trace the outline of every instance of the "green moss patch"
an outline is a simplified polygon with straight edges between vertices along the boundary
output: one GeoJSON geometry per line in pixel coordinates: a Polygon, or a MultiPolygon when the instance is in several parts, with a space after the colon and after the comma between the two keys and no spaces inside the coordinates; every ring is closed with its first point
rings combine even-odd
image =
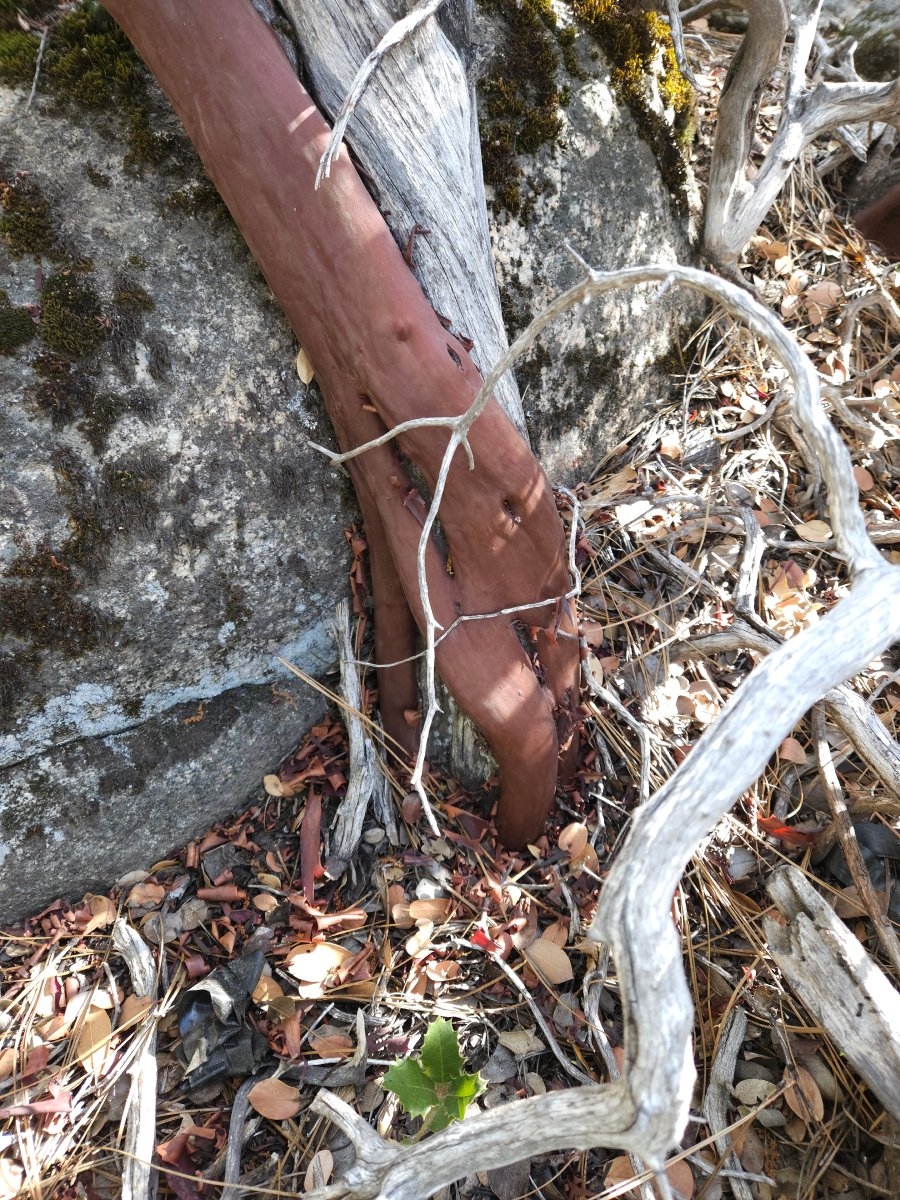
{"type": "Polygon", "coordinates": [[[35,337],[37,330],[34,320],[27,309],[15,306],[9,300],[6,292],[0,290],[0,354],[10,355],[35,337]]]}
{"type": "MultiPolygon", "coordinates": [[[[125,159],[126,168],[136,173],[163,160],[171,151],[171,139],[152,130],[148,114],[150,75],[120,28],[96,0],[90,0],[62,15],[54,4],[32,4],[35,14],[50,23],[41,66],[38,96],[50,96],[61,109],[80,108],[94,112],[113,111],[124,117],[128,143],[125,159]]],[[[39,38],[4,19],[0,24],[0,82],[10,85],[31,84],[36,70],[39,38]]]]}
{"type": "Polygon", "coordinates": [[[74,359],[92,354],[100,345],[106,334],[99,300],[95,292],[73,271],[64,270],[46,279],[41,294],[41,338],[47,347],[58,354],[74,359]]]}
{"type": "Polygon", "coordinates": [[[571,57],[572,38],[568,31],[559,31],[550,0],[480,0],[485,10],[503,18],[508,32],[490,76],[481,83],[480,130],[484,179],[494,190],[494,206],[497,211],[505,210],[517,216],[527,216],[534,199],[522,193],[526,185],[517,155],[534,153],[542,146],[555,144],[562,127],[559,111],[567,96],[557,80],[564,52],[571,57]]]}
{"type": "Polygon", "coordinates": [[[645,11],[638,0],[573,0],[573,14],[593,33],[612,64],[611,81],[615,93],[630,109],[642,134],[651,146],[669,190],[679,208],[686,209],[688,172],[685,154],[694,136],[695,124],[693,91],[678,68],[668,24],[657,13],[645,11]],[[651,77],[656,78],[662,103],[672,112],[672,122],[654,108],[651,98],[651,77]]]}
{"type": "Polygon", "coordinates": [[[61,261],[66,255],[56,235],[50,204],[37,184],[30,175],[20,172],[12,174],[0,166],[0,236],[15,259],[28,254],[37,258],[46,257],[53,261],[61,261]]]}

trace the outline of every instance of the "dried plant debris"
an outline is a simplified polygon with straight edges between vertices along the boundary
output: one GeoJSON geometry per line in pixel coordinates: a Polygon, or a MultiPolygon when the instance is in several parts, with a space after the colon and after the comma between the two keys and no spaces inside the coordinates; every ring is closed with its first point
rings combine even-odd
{"type": "MultiPolygon", "coordinates": [[[[455,1078],[481,1080],[466,1099],[483,1108],[614,1075],[622,1061],[623,1020],[616,966],[584,935],[634,807],[671,775],[756,663],[783,640],[820,621],[847,589],[847,571],[835,548],[818,467],[792,418],[784,369],[760,344],[713,311],[688,348],[680,403],[618,449],[595,477],[557,499],[573,535],[586,675],[580,764],[539,841],[515,855],[496,845],[491,820],[497,790],[490,783],[475,793],[433,769],[426,782],[441,834],[428,830],[404,760],[383,747],[382,766],[397,826],[370,810],[356,853],[340,879],[326,877],[332,825],[350,770],[340,702],[262,786],[257,804],[166,859],[117,882],[108,894],[55,903],[0,939],[0,1197],[104,1197],[120,1194],[131,1078],[155,1035],[151,1116],[160,1196],[215,1196],[224,1181],[289,1195],[323,1185],[347,1166],[340,1143],[308,1106],[317,1087],[337,1088],[380,1133],[402,1139],[421,1135],[421,1114],[405,1112],[384,1081],[400,1062],[421,1062],[437,1019],[452,1024],[455,1078]],[[154,966],[150,986],[141,991],[113,935],[117,921],[132,931],[154,966]]],[[[669,1167],[670,1185],[681,1195],[816,1199],[894,1195],[900,1190],[889,1115],[791,988],[768,949],[762,923],[773,918],[765,885],[785,861],[798,866],[869,955],[897,982],[883,923],[899,919],[900,661],[887,651],[787,736],[755,786],[705,840],[672,901],[695,1005],[696,1121],[669,1167]]],[[[842,199],[815,174],[830,145],[816,146],[742,258],[743,275],[800,339],[820,375],[829,412],[849,448],[868,530],[886,557],[900,563],[900,272],[878,257],[842,215],[842,199]]],[[[460,1183],[465,1196],[579,1196],[638,1187],[631,1158],[598,1148],[582,1155],[552,1154],[460,1183]]],[[[700,88],[697,168],[702,173],[717,93],[734,39],[692,26],[685,38],[700,88]]],[[[366,540],[349,530],[357,653],[364,660],[368,642],[366,540]]],[[[363,671],[359,718],[377,739],[374,678],[363,671]]]]}

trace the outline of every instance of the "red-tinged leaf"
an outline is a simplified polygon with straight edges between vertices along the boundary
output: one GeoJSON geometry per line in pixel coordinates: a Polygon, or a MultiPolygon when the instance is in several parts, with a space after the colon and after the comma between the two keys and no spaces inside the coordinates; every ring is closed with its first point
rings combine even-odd
{"type": "Polygon", "coordinates": [[[47,1114],[61,1114],[71,1112],[72,1102],[72,1092],[51,1081],[48,1085],[49,1096],[23,1104],[9,1106],[0,1110],[0,1119],[12,1116],[25,1116],[47,1114]]]}
{"type": "Polygon", "coordinates": [[[292,1118],[299,1112],[301,1104],[299,1089],[279,1079],[271,1078],[262,1080],[250,1089],[248,1096],[251,1106],[262,1116],[272,1120],[283,1120],[292,1118]]]}
{"type": "Polygon", "coordinates": [[[785,824],[777,817],[770,816],[768,817],[758,817],[757,822],[759,829],[771,836],[778,838],[788,844],[798,847],[805,847],[815,844],[821,832],[808,832],[795,829],[785,824]]]}
{"type": "Polygon", "coordinates": [[[322,803],[321,796],[314,792],[310,792],[300,830],[300,849],[302,889],[308,903],[314,903],[315,880],[322,877],[323,871],[320,860],[321,808],[322,803]]]}
{"type": "Polygon", "coordinates": [[[489,953],[499,953],[501,948],[499,944],[489,937],[489,935],[480,929],[476,929],[471,936],[471,942],[475,945],[489,953]]]}
{"type": "Polygon", "coordinates": [[[226,884],[216,887],[204,887],[198,888],[196,894],[198,899],[222,903],[241,903],[247,899],[247,892],[233,884],[226,884]]]}

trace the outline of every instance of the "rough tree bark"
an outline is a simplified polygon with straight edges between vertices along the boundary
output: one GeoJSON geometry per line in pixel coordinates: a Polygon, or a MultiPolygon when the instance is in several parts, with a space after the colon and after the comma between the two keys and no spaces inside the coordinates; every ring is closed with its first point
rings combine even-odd
{"type": "MultiPolygon", "coordinates": [[[[482,383],[463,343],[446,330],[427,301],[346,154],[335,163],[327,185],[316,191],[313,183],[330,131],[267,26],[246,0],[220,0],[213,6],[108,0],[106,6],[132,40],[172,102],[313,365],[342,451],[353,449],[412,418],[457,416],[468,409],[482,383]]],[[[501,766],[502,788],[497,828],[510,845],[520,845],[539,832],[554,795],[559,747],[557,713],[567,741],[567,714],[575,700],[577,645],[556,635],[572,628],[562,601],[569,587],[563,532],[546,478],[521,436],[494,400],[471,430],[472,470],[459,458],[451,469],[440,515],[445,546],[430,542],[427,558],[428,589],[434,615],[444,630],[463,614],[486,614],[537,601],[548,602],[527,614],[545,681],[541,682],[508,616],[460,624],[437,650],[437,666],[447,686],[487,738],[501,766]]],[[[440,429],[416,429],[348,464],[366,524],[376,611],[376,652],[379,668],[381,715],[387,733],[409,752],[417,738],[416,626],[425,623],[415,559],[427,504],[406,463],[434,490],[448,435],[440,429]]]]}

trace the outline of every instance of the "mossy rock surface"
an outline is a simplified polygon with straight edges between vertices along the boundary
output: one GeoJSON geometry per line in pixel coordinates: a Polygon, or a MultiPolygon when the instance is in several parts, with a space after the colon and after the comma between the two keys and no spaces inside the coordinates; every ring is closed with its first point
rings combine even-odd
{"type": "Polygon", "coordinates": [[[330,430],[317,398],[295,376],[293,338],[235,230],[206,205],[193,212],[167,202],[175,189],[207,195],[209,184],[159,96],[149,96],[153,134],[174,150],[169,162],[137,172],[127,165],[129,112],[65,109],[49,94],[25,112],[28,87],[0,90],[0,444],[0,862],[0,925],[59,894],[112,879],[243,805],[321,709],[320,700],[277,666],[278,654],[319,675],[334,658],[327,626],[348,571],[343,528],[356,517],[351,497],[306,440],[329,441],[330,430]]]}
{"type": "MultiPolygon", "coordinates": [[[[567,103],[554,109],[560,129],[529,154],[517,153],[515,182],[521,203],[511,212],[501,186],[488,187],[489,205],[493,202],[492,241],[507,330],[514,336],[560,292],[580,278],[580,269],[564,249],[567,242],[598,270],[649,262],[692,262],[692,232],[678,189],[690,178],[679,173],[675,195],[651,142],[618,83],[615,63],[583,22],[568,24],[556,17],[546,27],[545,45],[557,47],[557,96],[565,87],[567,103]],[[558,36],[564,31],[565,56],[558,36]]],[[[646,418],[654,403],[665,403],[672,392],[672,352],[697,319],[702,307],[690,295],[670,295],[663,303],[651,303],[647,291],[610,292],[586,309],[570,312],[554,326],[516,370],[532,440],[550,477],[572,481],[590,474],[603,455],[646,418]]],[[[488,93],[503,70],[519,16],[513,0],[493,0],[479,6],[478,44],[498,47],[496,59],[487,59],[485,75],[488,93]]],[[[623,53],[636,53],[633,27],[621,31],[623,53]]],[[[554,7],[554,13],[590,15],[584,3],[554,7]]],[[[620,4],[611,2],[593,7],[611,21],[620,4]]],[[[669,128],[670,147],[684,167],[674,129],[669,128]]],[[[528,37],[545,36],[531,24],[528,37]]],[[[645,49],[657,45],[649,31],[645,49]]]]}

